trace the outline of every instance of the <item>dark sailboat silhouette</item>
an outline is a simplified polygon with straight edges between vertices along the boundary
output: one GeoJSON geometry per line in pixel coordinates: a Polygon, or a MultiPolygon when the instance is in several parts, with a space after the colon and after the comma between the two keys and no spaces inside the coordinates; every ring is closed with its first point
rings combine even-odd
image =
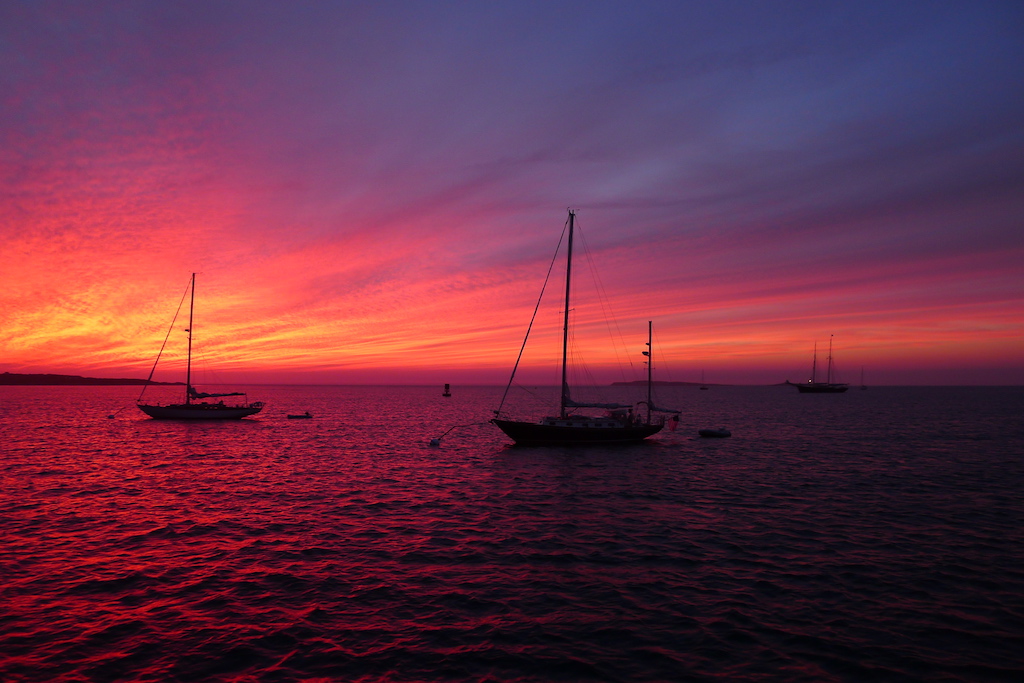
{"type": "MultiPolygon", "coordinates": [[[[495,412],[496,417],[490,420],[518,445],[560,445],[638,442],[660,431],[664,425],[664,414],[658,422],[653,419],[653,412],[674,413],[677,421],[679,412],[655,407],[652,401],[652,332],[652,324],[649,320],[647,350],[642,352],[647,358],[647,399],[635,405],[614,403],[581,403],[572,399],[568,379],[568,343],[573,241],[575,221],[575,213],[569,210],[561,373],[561,395],[558,415],[544,418],[534,422],[501,419],[502,405],[495,412]],[[607,410],[604,416],[577,415],[573,409],[598,408],[607,410]]],[[[506,397],[515,375],[515,367],[505,392],[506,397]]]]}
{"type": "MultiPolygon", "coordinates": [[[[234,405],[226,405],[223,400],[208,403],[205,399],[247,395],[243,392],[215,393],[198,392],[192,385],[191,366],[195,288],[195,273],[193,273],[189,284],[190,300],[189,326],[186,330],[188,337],[185,394],[183,403],[164,405],[142,402],[142,396],[145,392],[145,386],[137,401],[138,408],[151,417],[158,419],[214,420],[237,419],[258,413],[264,408],[263,402],[244,402],[234,405]]],[[[163,351],[162,346],[150,374],[150,380],[163,351]]],[[[168,332],[168,338],[175,323],[172,319],[171,328],[168,332]]]]}
{"type": "Polygon", "coordinates": [[[825,382],[820,382],[816,381],[816,343],[815,343],[811,377],[806,383],[796,384],[788,383],[794,386],[802,393],[841,393],[848,390],[849,385],[845,383],[832,382],[833,376],[832,337],[830,335],[829,352],[827,363],[827,373],[825,382]]]}

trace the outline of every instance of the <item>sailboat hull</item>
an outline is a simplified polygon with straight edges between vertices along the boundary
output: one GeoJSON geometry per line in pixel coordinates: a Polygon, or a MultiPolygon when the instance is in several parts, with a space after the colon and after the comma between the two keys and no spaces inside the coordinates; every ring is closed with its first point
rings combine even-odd
{"type": "Polygon", "coordinates": [[[220,404],[198,403],[161,406],[155,405],[138,404],[139,409],[154,419],[199,420],[223,420],[240,419],[260,412],[264,406],[258,402],[245,406],[229,406],[220,404]]]}
{"type": "Polygon", "coordinates": [[[809,383],[805,384],[794,384],[800,393],[841,393],[847,391],[849,387],[847,384],[831,383],[809,383]]]}
{"type": "Polygon", "coordinates": [[[607,426],[608,422],[582,420],[571,426],[572,420],[567,420],[565,424],[550,424],[495,419],[491,421],[518,445],[572,445],[626,443],[637,443],[662,430],[663,425],[640,425],[630,426],[618,424],[607,426]]]}

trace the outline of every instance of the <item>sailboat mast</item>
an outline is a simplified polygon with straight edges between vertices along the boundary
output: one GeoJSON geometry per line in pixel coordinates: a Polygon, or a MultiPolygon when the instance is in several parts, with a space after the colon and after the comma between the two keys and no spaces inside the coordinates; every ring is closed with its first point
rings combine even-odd
{"type": "Polygon", "coordinates": [[[188,334],[187,368],[186,387],[186,394],[185,403],[189,405],[191,398],[191,358],[194,299],[195,273],[192,276],[191,288],[190,307],[188,334]]]}
{"type": "Polygon", "coordinates": [[[830,335],[829,350],[827,366],[827,383],[832,383],[832,339],[834,335],[830,335]]]}
{"type": "Polygon", "coordinates": [[[564,419],[567,415],[566,407],[570,400],[567,372],[567,353],[569,326],[569,316],[571,281],[571,269],[575,213],[570,209],[569,214],[569,227],[568,238],[564,313],[563,334],[562,367],[561,379],[562,385],[560,408],[560,417],[564,419]]]}
{"type": "Polygon", "coordinates": [[[652,335],[652,321],[649,321],[649,332],[647,346],[648,346],[647,379],[647,425],[651,424],[652,389],[652,376],[653,358],[652,335]]]}
{"type": "Polygon", "coordinates": [[[812,364],[812,375],[811,382],[812,384],[816,382],[816,342],[815,340],[814,348],[814,352],[812,364]]]}

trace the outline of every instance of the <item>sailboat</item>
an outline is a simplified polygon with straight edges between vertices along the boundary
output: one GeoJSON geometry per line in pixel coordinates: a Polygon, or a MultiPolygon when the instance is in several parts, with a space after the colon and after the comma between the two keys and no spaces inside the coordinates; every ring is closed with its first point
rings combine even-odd
{"type": "Polygon", "coordinates": [[[811,377],[806,383],[796,384],[792,384],[802,393],[841,393],[848,390],[849,385],[845,383],[832,382],[833,369],[832,346],[832,336],[830,336],[829,348],[829,352],[827,360],[827,373],[825,382],[820,382],[816,381],[816,364],[817,360],[816,347],[815,343],[811,377]]]}
{"type": "MultiPolygon", "coordinates": [[[[572,399],[568,378],[568,349],[573,240],[576,214],[570,209],[568,220],[565,299],[562,344],[561,379],[561,394],[558,414],[532,422],[502,419],[502,402],[491,421],[518,445],[563,445],[624,443],[639,442],[663,429],[665,416],[661,414],[659,420],[654,420],[653,413],[673,413],[677,422],[679,411],[656,408],[652,401],[652,324],[649,320],[647,349],[641,353],[647,358],[647,399],[635,405],[614,403],[581,403],[572,399]],[[602,416],[576,414],[575,409],[605,409],[606,414],[602,416]]],[[[506,397],[515,375],[515,367],[505,391],[506,397]]]]}
{"type": "Polygon", "coordinates": [[[702,369],[701,380],[701,384],[699,388],[701,390],[709,390],[709,388],[705,382],[704,377],[704,372],[702,369]]]}
{"type": "MultiPolygon", "coordinates": [[[[263,402],[243,402],[233,405],[228,405],[222,400],[210,403],[207,399],[247,395],[243,392],[215,393],[198,392],[192,385],[191,367],[195,289],[195,273],[193,273],[189,284],[190,300],[189,327],[185,330],[188,334],[188,345],[184,402],[175,404],[143,403],[142,396],[145,392],[145,386],[137,401],[138,409],[155,419],[213,420],[240,419],[260,412],[264,406],[263,402]]],[[[151,380],[163,350],[162,346],[147,381],[151,380]]],[[[173,319],[167,336],[174,327],[173,319]]]]}

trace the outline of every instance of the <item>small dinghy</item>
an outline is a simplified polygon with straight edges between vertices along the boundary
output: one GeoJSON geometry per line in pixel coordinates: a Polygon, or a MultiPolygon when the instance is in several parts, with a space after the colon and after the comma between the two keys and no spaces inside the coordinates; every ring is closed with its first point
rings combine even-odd
{"type": "Polygon", "coordinates": [[[303,414],[288,414],[287,417],[289,419],[311,419],[312,417],[311,412],[307,411],[303,414]]]}
{"type": "Polygon", "coordinates": [[[723,438],[731,436],[731,432],[723,427],[718,428],[714,428],[700,429],[698,432],[701,437],[710,438],[723,438]]]}

